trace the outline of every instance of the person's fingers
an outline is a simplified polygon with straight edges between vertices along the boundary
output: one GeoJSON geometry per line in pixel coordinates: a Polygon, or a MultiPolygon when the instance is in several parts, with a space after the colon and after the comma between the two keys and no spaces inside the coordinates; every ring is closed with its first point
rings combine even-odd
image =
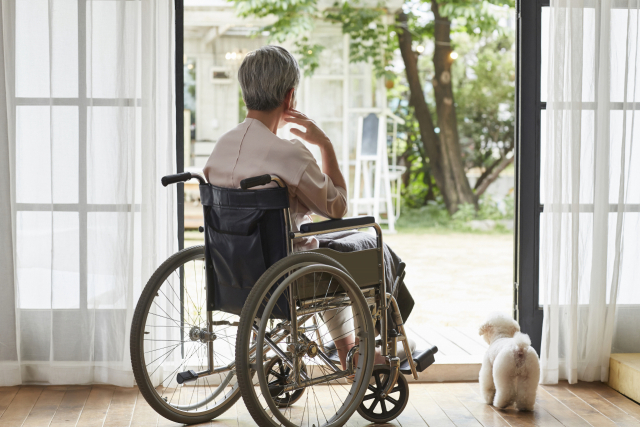
{"type": "Polygon", "coordinates": [[[309,118],[309,117],[302,113],[296,110],[289,110],[284,114],[289,115],[295,117],[299,117],[299,118],[308,120],[309,121],[314,121],[309,118]]]}
{"type": "Polygon", "coordinates": [[[303,126],[307,126],[309,122],[308,120],[295,117],[285,117],[284,120],[285,121],[287,122],[299,124],[303,126]]]}
{"type": "Polygon", "coordinates": [[[303,137],[303,139],[306,135],[306,132],[304,132],[299,129],[295,128],[291,128],[290,131],[293,134],[297,136],[303,137]]]}
{"type": "Polygon", "coordinates": [[[285,114],[288,115],[295,117],[303,118],[307,118],[305,115],[295,110],[292,110],[290,109],[286,111],[285,114]]]}

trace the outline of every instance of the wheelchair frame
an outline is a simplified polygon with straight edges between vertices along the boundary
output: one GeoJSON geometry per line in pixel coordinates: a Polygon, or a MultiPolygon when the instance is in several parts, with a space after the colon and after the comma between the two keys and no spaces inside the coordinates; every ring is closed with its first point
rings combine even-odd
{"type": "MultiPolygon", "coordinates": [[[[286,247],[286,258],[294,254],[293,247],[296,239],[337,232],[373,227],[376,234],[376,247],[354,252],[340,252],[325,248],[304,251],[328,256],[345,270],[329,265],[315,262],[297,264],[294,272],[284,270],[283,281],[278,285],[278,289],[290,289],[288,299],[290,323],[282,322],[265,334],[266,320],[260,322],[261,331],[255,323],[246,325],[245,331],[250,335],[252,331],[259,340],[251,344],[245,354],[252,369],[258,369],[257,357],[266,358],[268,352],[273,352],[291,371],[293,381],[278,387],[278,395],[288,392],[347,377],[355,373],[355,355],[359,347],[358,343],[350,349],[346,357],[346,369],[339,369],[327,354],[320,332],[317,315],[328,310],[357,304],[361,313],[370,313],[373,325],[379,320],[379,339],[373,344],[369,340],[370,349],[379,346],[389,368],[389,378],[381,389],[380,396],[385,398],[398,382],[401,371],[400,360],[397,354],[397,342],[402,342],[407,360],[402,369],[405,374],[411,373],[417,381],[419,371],[425,368],[421,361],[422,355],[418,356],[418,366],[411,352],[397,301],[387,290],[382,229],[371,217],[358,217],[303,224],[297,232],[292,231],[290,211],[287,206],[283,211],[286,247]],[[339,279],[333,295],[319,298],[313,295],[294,293],[292,283],[312,270],[316,272],[325,270],[339,279]],[[312,378],[301,366],[303,354],[309,354],[311,350],[329,370],[328,374],[312,378]],[[364,298],[358,303],[350,298],[348,288],[355,292],[356,286],[364,298]],[[311,342],[305,333],[312,332],[315,326],[318,344],[311,342]],[[396,329],[389,333],[389,315],[393,316],[396,329]],[[279,347],[286,338],[288,344],[287,353],[279,347]],[[303,326],[309,321],[313,321],[313,326],[303,326]],[[351,283],[345,289],[346,280],[351,283]],[[370,267],[377,263],[377,269],[370,267]]],[[[208,353],[204,370],[197,372],[190,370],[176,374],[176,382],[181,385],[207,376],[229,372],[214,391],[203,400],[190,405],[171,405],[179,411],[189,411],[206,405],[223,392],[237,372],[237,358],[224,366],[214,366],[214,345],[215,337],[214,326],[238,326],[243,322],[213,321],[213,285],[206,274],[206,328],[200,327],[189,332],[189,339],[205,342],[208,353]]],[[[276,175],[263,175],[241,181],[241,188],[245,190],[274,182],[281,188],[286,187],[285,183],[276,175]]],[[[209,185],[201,175],[186,173],[162,177],[162,185],[197,179],[201,185],[209,185]]],[[[404,274],[402,266],[395,280],[396,287],[401,283],[404,274]]],[[[271,297],[265,309],[276,304],[278,297],[271,297]]],[[[372,331],[371,339],[375,339],[376,331],[372,331]]],[[[269,393],[274,391],[268,386],[269,393]]]]}
{"type": "MultiPolygon", "coordinates": [[[[375,229],[377,248],[353,253],[342,253],[330,250],[314,249],[307,252],[318,252],[330,256],[343,264],[349,273],[354,272],[353,277],[368,301],[374,299],[376,310],[372,315],[374,320],[380,319],[380,337],[381,347],[381,354],[386,358],[391,370],[392,381],[388,381],[385,395],[391,390],[397,381],[400,371],[400,360],[397,356],[397,342],[401,340],[414,380],[418,379],[416,366],[407,341],[407,337],[396,299],[387,290],[384,268],[384,251],[382,230],[378,223],[369,222],[350,225],[356,220],[368,217],[358,217],[346,219],[330,220],[312,224],[304,224],[299,232],[292,232],[290,209],[286,207],[283,211],[286,231],[287,257],[293,253],[293,243],[295,239],[343,231],[354,230],[371,227],[375,229]],[[377,258],[378,286],[371,286],[370,276],[364,279],[362,269],[357,266],[362,259],[351,261],[352,255],[374,250],[377,258]],[[392,307],[395,322],[398,328],[398,334],[389,338],[388,324],[389,302],[392,307]],[[328,225],[343,223],[342,226],[327,228],[328,225]],[[380,295],[387,295],[382,299],[380,295]],[[374,289],[374,295],[370,294],[374,289]]],[[[296,383],[301,375],[305,381],[297,385],[303,387],[319,383],[322,377],[308,384],[306,376],[296,363],[292,363],[277,345],[288,336],[292,337],[294,346],[298,345],[297,334],[288,334],[284,333],[275,339],[266,338],[264,348],[268,348],[278,355],[294,372],[296,383]]],[[[241,182],[242,190],[274,182],[281,188],[287,186],[277,175],[264,175],[259,177],[249,178],[241,182]]],[[[213,342],[209,342],[209,370],[195,374],[199,377],[232,370],[235,366],[235,361],[224,367],[216,369],[213,365],[213,342]]],[[[291,291],[289,305],[291,312],[291,330],[297,330],[297,314],[316,314],[310,311],[296,310],[295,294],[291,291]]],[[[321,359],[330,366],[335,366],[321,349],[318,354],[321,359]]],[[[201,184],[207,184],[203,177],[195,174],[189,174],[194,178],[198,179],[201,184]]],[[[326,381],[347,376],[351,373],[324,379],[326,381]]],[[[301,305],[309,305],[309,301],[300,298],[301,305]]],[[[208,318],[212,315],[208,310],[208,318]]],[[[211,285],[207,281],[207,288],[211,285]]],[[[209,318],[210,328],[212,322],[209,318]]],[[[334,308],[342,306],[338,304],[334,308]]]]}

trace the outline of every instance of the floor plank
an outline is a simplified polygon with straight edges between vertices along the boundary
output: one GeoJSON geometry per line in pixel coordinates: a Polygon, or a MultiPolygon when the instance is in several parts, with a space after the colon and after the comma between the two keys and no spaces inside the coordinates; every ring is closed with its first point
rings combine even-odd
{"type": "Polygon", "coordinates": [[[115,390],[115,386],[97,385],[91,388],[91,390],[77,424],[77,427],[101,427],[103,424],[109,409],[115,390]]]}
{"type": "Polygon", "coordinates": [[[410,393],[410,397],[408,405],[412,405],[427,425],[431,427],[447,427],[456,425],[449,419],[447,415],[432,398],[427,391],[427,387],[432,384],[425,384],[424,387],[413,388],[410,393]]]}
{"type": "Polygon", "coordinates": [[[75,426],[82,412],[83,408],[92,388],[91,386],[69,386],[66,391],[64,396],[51,422],[50,426],[64,426],[73,425],[75,426]]]}
{"type": "Polygon", "coordinates": [[[487,346],[483,346],[456,329],[451,327],[446,328],[444,327],[435,327],[434,329],[441,335],[445,336],[453,343],[469,354],[472,355],[482,355],[486,352],[487,346]]]}
{"type": "Polygon", "coordinates": [[[61,403],[68,388],[67,386],[51,386],[44,389],[21,427],[35,427],[48,426],[51,422],[61,403]]]}
{"type": "Polygon", "coordinates": [[[23,386],[18,391],[0,418],[0,426],[12,427],[19,426],[23,423],[37,401],[44,388],[39,386],[23,386]]]}
{"type": "Polygon", "coordinates": [[[104,422],[104,427],[119,427],[124,425],[128,426],[131,420],[138,395],[138,388],[116,388],[111,401],[110,407],[104,422]]]}
{"type": "Polygon", "coordinates": [[[463,383],[461,384],[451,384],[450,387],[451,392],[482,425],[486,427],[492,426],[499,427],[508,427],[509,425],[500,414],[493,409],[490,405],[487,405],[481,397],[475,394],[468,384],[463,383]]]}
{"type": "Polygon", "coordinates": [[[474,341],[484,348],[487,349],[489,346],[483,338],[479,333],[479,328],[473,327],[456,327],[455,329],[470,339],[474,341]]]}
{"type": "MultiPolygon", "coordinates": [[[[386,426],[407,427],[422,426],[525,427],[539,426],[550,427],[565,426],[640,427],[640,406],[601,383],[580,383],[572,385],[562,381],[559,385],[539,387],[536,406],[533,412],[519,412],[513,408],[501,410],[486,404],[481,396],[478,383],[441,383],[411,384],[409,401],[403,413],[386,426]]],[[[174,427],[182,425],[162,418],[150,407],[136,388],[122,388],[110,386],[97,385],[93,386],[28,386],[0,388],[0,426],[76,426],[80,427],[97,426],[174,427]]],[[[255,424],[241,399],[235,406],[212,422],[202,423],[199,427],[249,427],[255,424]]],[[[346,427],[363,427],[371,424],[356,413],[349,420],[346,427]]],[[[320,407],[329,400],[328,391],[319,385],[315,388],[320,407]]],[[[186,402],[192,398],[188,393],[192,389],[188,388],[184,395],[180,395],[178,400],[186,402]]]]}
{"type": "Polygon", "coordinates": [[[559,402],[566,406],[591,425],[597,425],[607,427],[617,426],[612,420],[605,416],[592,406],[588,404],[567,389],[563,383],[558,385],[550,386],[545,386],[538,388],[554,397],[559,402]]]}
{"type": "MultiPolygon", "coordinates": [[[[561,423],[538,404],[534,408],[534,412],[521,412],[513,408],[501,409],[488,405],[491,409],[497,412],[510,426],[517,427],[551,426],[562,426],[561,423]]],[[[469,386],[480,399],[482,399],[478,383],[470,383],[469,386]]]]}
{"type": "Polygon", "coordinates": [[[0,387],[0,417],[1,417],[18,392],[22,386],[12,386],[10,387],[0,387]]]}
{"type": "Polygon", "coordinates": [[[410,427],[415,426],[424,425],[424,421],[423,419],[413,405],[411,404],[412,398],[411,388],[410,387],[409,397],[409,401],[403,412],[398,416],[397,420],[399,424],[403,427],[410,427]]]}
{"type": "Polygon", "coordinates": [[[481,425],[475,417],[468,410],[451,392],[451,385],[444,383],[442,384],[431,384],[425,388],[436,403],[456,426],[465,427],[481,427],[481,425]]]}
{"type": "Polygon", "coordinates": [[[589,423],[562,402],[557,400],[541,387],[539,387],[536,399],[536,403],[541,406],[555,418],[565,427],[582,427],[589,426],[589,423]]]}
{"type": "Polygon", "coordinates": [[[640,427],[640,421],[596,393],[593,387],[584,387],[579,384],[568,387],[565,385],[566,389],[587,403],[621,427],[640,427]]]}
{"type": "Polygon", "coordinates": [[[434,345],[438,347],[438,352],[441,356],[452,357],[469,356],[470,354],[457,345],[444,335],[441,334],[437,331],[431,328],[426,328],[420,331],[420,335],[414,330],[407,327],[410,331],[409,337],[413,339],[417,337],[423,338],[429,346],[434,345]]]}
{"type": "Polygon", "coordinates": [[[158,419],[159,415],[155,411],[146,401],[140,392],[139,392],[137,397],[135,406],[130,427],[155,427],[158,423],[158,419]]]}
{"type": "MultiPolygon", "coordinates": [[[[605,384],[599,383],[592,383],[593,390],[599,395],[637,420],[640,421],[640,405],[620,394],[605,384]]],[[[588,383],[578,383],[582,387],[586,387],[588,383]]]]}

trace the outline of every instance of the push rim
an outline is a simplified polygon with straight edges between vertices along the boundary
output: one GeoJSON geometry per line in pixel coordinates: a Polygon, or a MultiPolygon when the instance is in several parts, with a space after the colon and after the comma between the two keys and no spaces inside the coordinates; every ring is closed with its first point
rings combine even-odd
{"type": "MultiPolygon", "coordinates": [[[[289,297],[289,287],[295,283],[299,283],[301,278],[313,277],[314,284],[323,280],[323,275],[329,275],[324,280],[335,281],[341,285],[351,304],[354,333],[360,337],[357,368],[351,385],[344,379],[328,381],[323,385],[311,385],[306,388],[306,397],[302,405],[302,410],[290,406],[282,412],[270,395],[269,384],[263,372],[257,375],[261,393],[267,406],[263,411],[276,418],[272,422],[288,426],[305,425],[312,423],[316,425],[341,425],[355,412],[365,391],[365,385],[368,381],[373,364],[374,343],[373,338],[373,326],[370,313],[360,290],[348,275],[337,268],[320,264],[310,265],[305,263],[297,265],[291,270],[297,270],[284,279],[268,299],[260,323],[257,340],[263,343],[271,322],[269,315],[279,303],[281,295],[289,297]],[[325,395],[323,400],[318,394],[325,395]]],[[[331,369],[327,366],[307,356],[301,356],[311,378],[331,374],[331,369]]],[[[259,347],[256,351],[256,359],[260,360],[269,354],[259,347]]],[[[320,296],[337,298],[336,291],[331,294],[327,293],[320,296]]],[[[327,337],[329,332],[325,329],[322,333],[327,337]]],[[[321,309],[320,302],[313,307],[321,309]]],[[[295,316],[300,321],[304,320],[299,316],[295,316]]],[[[269,293],[265,290],[264,297],[269,293]]],[[[278,283],[275,279],[272,284],[278,283]]]]}
{"type": "MultiPolygon", "coordinates": [[[[139,354],[143,376],[155,400],[172,413],[187,417],[215,416],[224,404],[237,397],[239,392],[238,385],[228,386],[235,375],[235,369],[204,377],[179,385],[176,380],[177,373],[191,370],[198,372],[207,370],[209,353],[206,301],[206,280],[204,247],[200,246],[187,251],[175,262],[170,264],[164,273],[156,282],[146,303],[141,324],[139,354]]],[[[218,324],[211,328],[216,337],[211,346],[214,366],[218,367],[233,364],[238,321],[238,316],[217,311],[211,313],[211,319],[218,324]]]]}

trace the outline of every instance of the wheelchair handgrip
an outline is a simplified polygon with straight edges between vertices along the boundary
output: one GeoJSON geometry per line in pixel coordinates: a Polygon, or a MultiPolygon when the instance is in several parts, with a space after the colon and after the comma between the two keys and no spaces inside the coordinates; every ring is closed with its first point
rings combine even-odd
{"type": "Polygon", "coordinates": [[[204,179],[198,174],[193,174],[189,172],[178,173],[180,174],[168,175],[161,178],[162,185],[166,187],[167,185],[176,183],[189,181],[190,179],[195,178],[199,180],[201,184],[205,183],[204,179]]]}
{"type": "Polygon", "coordinates": [[[271,175],[267,174],[259,176],[244,179],[240,183],[241,189],[246,190],[258,186],[265,185],[271,182],[271,175]]]}

